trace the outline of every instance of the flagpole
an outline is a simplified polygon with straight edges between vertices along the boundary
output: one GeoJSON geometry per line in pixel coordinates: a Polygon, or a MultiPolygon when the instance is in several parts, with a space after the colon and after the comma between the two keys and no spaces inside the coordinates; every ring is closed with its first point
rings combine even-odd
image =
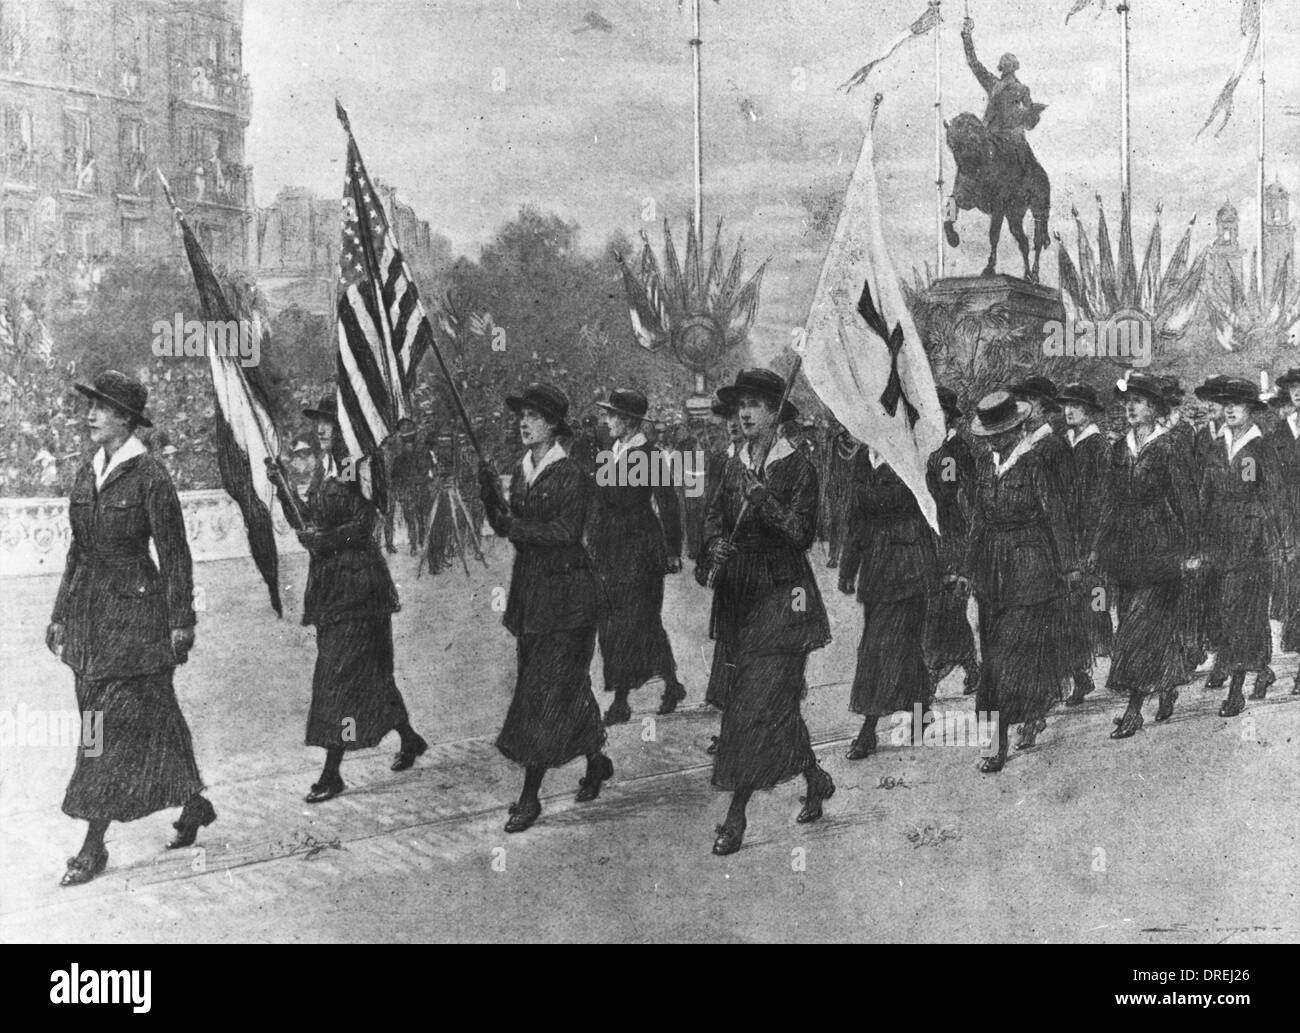
{"type": "Polygon", "coordinates": [[[702,47],[701,28],[700,0],[693,0],[694,37],[689,41],[693,54],[694,88],[694,218],[701,249],[704,245],[703,230],[703,189],[701,100],[702,90],[701,51],[702,47]]]}
{"type": "Polygon", "coordinates": [[[1258,284],[1258,292],[1262,307],[1268,289],[1264,282],[1265,208],[1265,154],[1266,132],[1265,39],[1265,0],[1259,0],[1259,33],[1258,52],[1259,56],[1258,125],[1258,165],[1257,190],[1259,245],[1256,256],[1256,272],[1258,284]]]}
{"type": "Polygon", "coordinates": [[[1129,3],[1124,0],[1116,8],[1120,17],[1121,43],[1121,196],[1131,200],[1130,75],[1129,3]]]}
{"type": "Polygon", "coordinates": [[[945,276],[945,253],[943,227],[945,202],[944,196],[943,151],[944,137],[942,107],[942,50],[941,46],[942,32],[941,0],[933,0],[939,23],[934,26],[934,51],[935,85],[934,116],[936,186],[936,270],[938,278],[945,276]]]}

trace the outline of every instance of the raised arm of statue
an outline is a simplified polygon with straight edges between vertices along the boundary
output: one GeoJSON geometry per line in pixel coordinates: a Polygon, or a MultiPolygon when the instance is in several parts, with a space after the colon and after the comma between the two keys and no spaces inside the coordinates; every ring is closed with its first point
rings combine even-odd
{"type": "Polygon", "coordinates": [[[962,39],[968,64],[980,85],[987,93],[991,91],[998,80],[978,59],[975,52],[971,31],[965,30],[962,33],[962,39]]]}

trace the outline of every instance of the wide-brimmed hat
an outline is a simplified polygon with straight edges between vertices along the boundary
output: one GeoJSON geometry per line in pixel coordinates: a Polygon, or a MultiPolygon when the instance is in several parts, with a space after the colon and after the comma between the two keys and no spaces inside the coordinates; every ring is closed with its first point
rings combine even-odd
{"type": "Polygon", "coordinates": [[[569,435],[569,429],[565,420],[569,406],[569,400],[565,393],[553,385],[542,383],[533,383],[524,389],[521,394],[507,396],[506,404],[511,411],[518,414],[525,408],[532,408],[557,425],[556,430],[557,435],[569,435]]]}
{"type": "Polygon", "coordinates": [[[316,407],[303,409],[303,415],[312,420],[327,420],[338,424],[337,397],[336,393],[330,393],[322,396],[316,407]]]}
{"type": "Polygon", "coordinates": [[[144,411],[148,396],[147,388],[137,380],[119,371],[109,369],[96,376],[92,386],[76,384],[75,389],[85,396],[105,402],[119,412],[135,420],[138,425],[146,428],[154,426],[144,411]]]}
{"type": "Polygon", "coordinates": [[[1132,395],[1143,397],[1154,404],[1157,408],[1167,409],[1171,406],[1164,378],[1139,372],[1130,372],[1126,379],[1117,383],[1115,397],[1121,401],[1125,401],[1132,395]]]}
{"type": "Polygon", "coordinates": [[[1300,385],[1300,367],[1292,367],[1288,371],[1277,378],[1275,384],[1279,389],[1286,390],[1295,385],[1300,385]]]}
{"type": "Polygon", "coordinates": [[[1211,375],[1202,385],[1194,389],[1194,394],[1199,398],[1206,401],[1216,401],[1213,397],[1220,389],[1224,385],[1232,379],[1222,374],[1211,375]]]}
{"type": "Polygon", "coordinates": [[[1210,389],[1203,394],[1199,388],[1197,392],[1198,397],[1224,405],[1235,404],[1243,404],[1259,410],[1267,409],[1267,403],[1260,399],[1258,386],[1249,380],[1237,378],[1223,378],[1218,384],[1201,386],[1210,389]]]}
{"type": "Polygon", "coordinates": [[[638,391],[630,389],[619,389],[611,392],[609,400],[596,403],[597,407],[614,414],[636,421],[645,419],[648,408],[648,401],[645,395],[638,391]]]}
{"type": "Polygon", "coordinates": [[[1059,406],[1057,402],[1058,390],[1054,382],[1045,376],[1037,375],[1032,375],[1010,386],[1010,390],[1012,394],[1021,399],[1028,400],[1038,400],[1050,411],[1059,411],[1059,406]]]}
{"type": "Polygon", "coordinates": [[[1057,402],[1061,405],[1074,404],[1083,406],[1093,411],[1101,411],[1104,407],[1099,400],[1096,390],[1090,386],[1077,381],[1063,386],[1057,396],[1057,402]]]}
{"type": "Polygon", "coordinates": [[[1030,413],[1032,407],[1008,391],[996,391],[983,397],[976,407],[975,416],[971,426],[972,433],[981,437],[993,436],[1013,429],[1023,423],[1030,413]]]}
{"type": "Polygon", "coordinates": [[[1165,393],[1165,397],[1171,406],[1177,406],[1183,399],[1185,393],[1177,377],[1169,375],[1162,375],[1157,377],[1164,387],[1165,393]]]}
{"type": "MultiPolygon", "coordinates": [[[[734,384],[719,388],[716,393],[723,403],[731,407],[733,411],[739,409],[739,398],[748,394],[772,399],[774,406],[780,403],[785,389],[785,381],[779,374],[764,368],[752,368],[739,371],[734,384]]],[[[785,422],[798,416],[798,409],[793,403],[787,400],[778,417],[779,422],[785,422]]]]}
{"type": "Polygon", "coordinates": [[[964,414],[959,406],[956,392],[951,388],[940,386],[936,388],[938,399],[942,410],[955,418],[961,418],[964,414]]]}
{"type": "Polygon", "coordinates": [[[735,415],[736,411],[735,406],[725,402],[716,392],[711,402],[710,409],[713,414],[722,418],[727,419],[735,415]]]}

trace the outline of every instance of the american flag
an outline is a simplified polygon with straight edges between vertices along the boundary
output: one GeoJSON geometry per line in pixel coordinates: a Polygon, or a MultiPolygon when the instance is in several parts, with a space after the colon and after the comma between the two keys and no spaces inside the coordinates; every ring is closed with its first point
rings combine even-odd
{"type": "MultiPolygon", "coordinates": [[[[337,316],[338,338],[337,385],[340,432],[349,455],[360,463],[374,457],[400,421],[412,412],[410,396],[419,362],[431,342],[432,332],[412,277],[391,230],[382,203],[367,174],[343,106],[336,102],[337,114],[348,135],[347,167],[343,193],[343,217],[337,316]]],[[[366,466],[360,466],[362,491],[382,508],[387,508],[384,494],[375,484],[367,485],[366,466]]],[[[374,464],[376,473],[382,468],[382,462],[374,464]]]]}

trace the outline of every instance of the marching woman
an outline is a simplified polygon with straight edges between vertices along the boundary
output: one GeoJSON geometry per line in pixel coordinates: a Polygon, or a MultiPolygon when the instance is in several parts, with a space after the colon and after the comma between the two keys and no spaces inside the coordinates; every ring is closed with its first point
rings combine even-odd
{"type": "MultiPolygon", "coordinates": [[[[711,412],[724,420],[728,442],[724,450],[710,452],[706,478],[706,518],[713,499],[720,491],[726,465],[744,443],[738,414],[733,404],[724,401],[715,393],[711,406],[711,412]]],[[[726,642],[716,638],[705,699],[706,703],[718,710],[725,709],[726,693],[734,674],[734,663],[728,652],[726,642]]],[[[701,547],[696,559],[696,579],[702,585],[707,583],[710,566],[709,554],[704,546],[702,527],[701,534],[701,547]]],[[[719,737],[715,734],[706,750],[709,755],[716,754],[719,737]]]]}
{"type": "Polygon", "coordinates": [[[428,745],[411,727],[404,701],[395,683],[391,615],[400,609],[398,597],[375,534],[380,511],[362,495],[353,466],[346,461],[338,425],[336,394],[327,394],[315,409],[304,409],[304,415],[315,422],[321,461],[307,493],[308,526],[297,535],[310,557],[301,623],[316,626],[317,653],[305,743],[327,751],[321,775],[304,800],[309,803],[325,802],[345,791],[340,769],[345,752],[375,746],[391,731],[399,732],[400,746],[390,770],[408,770],[428,745]]]}
{"type": "Polygon", "coordinates": [[[1221,589],[1215,667],[1230,676],[1229,693],[1219,712],[1222,717],[1236,716],[1245,709],[1243,686],[1247,672],[1256,672],[1251,699],[1261,700],[1277,677],[1270,667],[1272,639],[1268,615],[1273,555],[1280,551],[1286,563],[1293,560],[1291,520],[1275,444],[1265,438],[1255,421],[1267,405],[1259,399],[1257,388],[1248,380],[1230,379],[1215,385],[1201,385],[1196,394],[1224,405],[1225,428],[1221,447],[1204,472],[1203,493],[1206,558],[1218,576],[1221,589]]]}
{"type": "Polygon", "coordinates": [[[710,564],[715,572],[710,634],[730,659],[721,728],[714,764],[713,786],[733,793],[726,819],[718,828],[713,853],[724,856],[740,849],[746,827],[746,807],[752,793],[803,775],[808,789],[797,822],[812,822],[822,816],[822,802],[835,792],[831,777],[818,766],[800,709],[808,654],[831,641],[828,618],[806,554],[815,538],[819,494],[815,467],[787,441],[776,435],[777,426],[798,414],[793,405],[783,402],[783,378],[767,369],[746,369],[738,374],[735,384],[718,390],[723,401],[736,407],[745,442],[724,468],[723,480],[706,516],[705,547],[711,562],[697,569],[697,577],[706,584],[710,564]],[[772,442],[758,470],[759,455],[772,442]]]}
{"type": "Polygon", "coordinates": [[[974,637],[967,615],[967,598],[956,590],[956,580],[965,556],[976,481],[976,462],[970,446],[957,430],[957,422],[964,416],[953,389],[941,386],[937,390],[946,425],[945,440],[927,461],[927,484],[936,506],[940,535],[937,547],[940,581],[927,600],[925,654],[934,688],[958,665],[964,669],[964,694],[974,694],[979,674],[974,637]]]}
{"type": "Polygon", "coordinates": [[[1035,446],[1027,425],[1032,406],[1003,390],[985,396],[977,406],[971,432],[987,441],[990,449],[979,459],[972,528],[959,588],[973,588],[979,610],[982,664],[975,709],[998,714],[999,741],[997,755],[984,759],[979,768],[988,774],[1002,770],[1007,757],[1009,726],[1021,724],[1020,749],[1032,746],[1070,671],[1064,631],[1067,584],[1079,580],[1067,502],[1048,454],[1035,446]]]}
{"type": "MultiPolygon", "coordinates": [[[[1273,433],[1273,440],[1281,465],[1293,535],[1300,538],[1300,368],[1293,367],[1276,380],[1278,391],[1289,397],[1290,411],[1284,414],[1273,433]]],[[[1280,566],[1281,577],[1273,586],[1278,618],[1283,624],[1281,647],[1285,652],[1300,653],[1300,558],[1293,558],[1291,563],[1280,566]]],[[[1300,670],[1298,670],[1291,694],[1300,695],[1300,670]]]]}
{"type": "Polygon", "coordinates": [[[111,821],[129,822],[169,807],[182,807],[171,849],[192,845],[199,829],[216,819],[216,812],[205,797],[188,727],[178,705],[172,681],[175,667],[186,662],[194,641],[192,567],[180,502],[167,472],[135,435],[136,428],[153,426],[145,413],[147,389],[138,381],[111,369],[77,390],[89,399],[89,437],[100,449],[78,472],[68,500],[72,539],[46,638],[47,647],[75,672],[75,690],[84,732],[98,727],[99,742],[83,741],[62,807],[66,815],[89,822],[81,851],[68,860],[62,886],[86,883],[103,871],[109,857],[103,838],[111,821]],[[157,551],[157,567],[150,556],[150,541],[157,551]]]}
{"type": "Polygon", "coordinates": [[[590,478],[556,440],[567,435],[568,398],[553,385],[536,383],[505,401],[519,419],[520,440],[527,450],[513,472],[508,500],[503,497],[497,475],[485,464],[479,471],[480,490],[488,520],[496,534],[509,540],[516,550],[503,624],[517,638],[517,677],[512,701],[496,744],[502,754],[525,768],[524,786],[505,826],[506,833],[522,832],[541,815],[539,790],[546,771],[585,756],[587,764],[575,798],[579,802],[595,799],[613,772],[612,762],[602,751],[606,735],[590,683],[589,670],[596,642],[601,587],[582,542],[591,488],[590,478]]]}
{"type": "MultiPolygon", "coordinates": [[[[1067,427],[1064,439],[1072,454],[1071,503],[1076,541],[1082,548],[1092,541],[1102,506],[1109,460],[1109,446],[1096,421],[1104,410],[1095,391],[1088,384],[1072,383],[1063,387],[1057,400],[1063,406],[1067,427]]],[[[1070,610],[1072,693],[1065,701],[1066,706],[1078,706],[1094,688],[1091,673],[1097,656],[1110,656],[1113,631],[1105,582],[1094,573],[1086,576],[1079,583],[1080,591],[1071,596],[1070,610]]]]}
{"type": "Polygon", "coordinates": [[[1128,706],[1110,737],[1117,739],[1133,736],[1144,724],[1142,705],[1149,694],[1159,693],[1157,722],[1171,718],[1185,668],[1184,615],[1179,603],[1184,573],[1201,565],[1193,558],[1198,534],[1197,497],[1189,453],[1159,420],[1168,414],[1169,403],[1166,385],[1157,377],[1133,371],[1117,388],[1116,397],[1123,401],[1129,433],[1112,445],[1102,506],[1090,544],[1089,571],[1103,570],[1118,591],[1118,626],[1113,644],[1108,688],[1128,694],[1128,706]]]}
{"type": "Polygon", "coordinates": [[[854,463],[852,511],[839,577],[839,591],[852,595],[857,580],[857,597],[863,607],[863,626],[849,708],[863,717],[863,724],[846,757],[851,760],[866,759],[877,747],[876,725],[881,715],[912,710],[917,703],[927,711],[934,692],[924,654],[927,596],[938,587],[938,564],[933,534],[910,489],[873,449],[860,448],[854,463]]]}
{"type": "Polygon", "coordinates": [[[682,529],[677,495],[667,473],[667,453],[651,447],[640,429],[649,405],[644,395],[634,390],[614,390],[609,401],[596,404],[605,411],[612,440],[611,450],[598,453],[588,539],[594,568],[605,589],[605,603],[599,625],[599,643],[603,662],[604,688],[615,696],[604,718],[606,726],[630,721],[629,693],[657,675],[664,679],[665,686],[658,714],[671,714],[687,694],[677,678],[676,664],[662,618],[665,573],[681,572],[682,529]]]}

